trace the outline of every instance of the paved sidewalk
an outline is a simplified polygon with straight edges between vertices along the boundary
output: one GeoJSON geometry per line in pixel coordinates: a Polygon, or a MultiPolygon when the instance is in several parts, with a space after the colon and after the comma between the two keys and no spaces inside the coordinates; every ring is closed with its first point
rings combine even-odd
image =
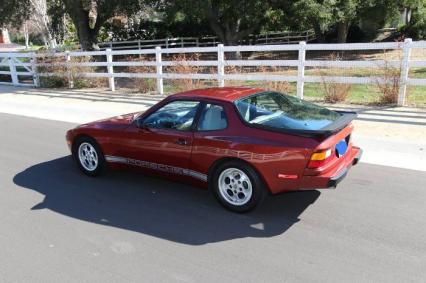
{"type": "MultiPolygon", "coordinates": [[[[0,86],[0,112],[24,116],[76,123],[82,123],[131,112],[144,111],[165,97],[163,96],[134,94],[123,91],[112,92],[102,89],[81,90],[20,88],[5,86],[0,86]]],[[[346,105],[325,105],[329,108],[343,110],[356,111],[360,114],[355,122],[354,142],[365,150],[362,162],[409,169],[426,171],[426,109],[422,109],[399,107],[374,107],[346,105]]]]}
{"type": "Polygon", "coordinates": [[[112,92],[99,89],[90,91],[84,90],[52,89],[40,89],[20,87],[0,86],[0,112],[5,113],[68,122],[79,123],[83,123],[125,113],[144,111],[165,97],[156,95],[137,95],[120,92],[112,92]]]}

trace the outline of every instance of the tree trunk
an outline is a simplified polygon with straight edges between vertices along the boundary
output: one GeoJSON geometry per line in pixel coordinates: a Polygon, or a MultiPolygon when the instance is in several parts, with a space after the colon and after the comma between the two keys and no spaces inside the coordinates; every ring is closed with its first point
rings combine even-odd
{"type": "Polygon", "coordinates": [[[24,31],[23,29],[24,33],[25,43],[26,49],[29,49],[29,34],[27,24],[27,22],[25,22],[24,25],[24,31]]]}
{"type": "MultiPolygon", "coordinates": [[[[228,30],[224,32],[224,39],[221,41],[223,42],[225,46],[234,46],[238,45],[240,39],[241,39],[238,34],[232,31],[228,30]]],[[[228,52],[226,58],[228,60],[240,60],[242,57],[240,52],[228,52]]]]}
{"type": "Polygon", "coordinates": [[[239,38],[237,33],[235,33],[232,31],[225,31],[224,38],[224,45],[229,46],[234,46],[238,45],[239,38]]]}
{"type": "Polygon", "coordinates": [[[325,43],[326,39],[325,41],[325,36],[323,31],[321,30],[320,25],[316,22],[314,22],[313,26],[317,42],[320,43],[325,43]]]}
{"type": "Polygon", "coordinates": [[[82,49],[86,51],[100,50],[97,41],[97,30],[93,29],[92,30],[89,26],[88,21],[82,20],[80,20],[76,23],[75,21],[74,23],[76,27],[79,40],[82,49]]]}
{"type": "Polygon", "coordinates": [[[89,11],[84,10],[82,6],[73,1],[69,0],[68,1],[64,1],[66,9],[70,16],[76,28],[80,44],[83,50],[88,51],[99,50],[99,47],[97,43],[97,35],[100,28],[103,22],[98,19],[96,22],[95,26],[91,29],[90,24],[89,11]]]}
{"type": "MultiPolygon", "coordinates": [[[[215,21],[213,20],[209,20],[209,23],[211,28],[216,34],[221,42],[226,46],[234,46],[238,44],[239,36],[238,32],[233,32],[232,30],[228,29],[225,28],[215,21]]],[[[226,55],[226,59],[229,60],[233,60],[240,59],[242,55],[238,52],[228,52],[226,55]]]]}
{"type": "Polygon", "coordinates": [[[346,21],[342,21],[337,24],[337,39],[338,43],[346,43],[347,39],[348,31],[349,27],[349,23],[346,21]]]}
{"type": "Polygon", "coordinates": [[[28,32],[25,32],[25,36],[24,34],[25,40],[25,45],[26,47],[24,48],[29,49],[29,36],[28,32]]]}
{"type": "Polygon", "coordinates": [[[41,34],[42,40],[46,49],[49,49],[49,42],[45,35],[43,34],[41,34]]]}

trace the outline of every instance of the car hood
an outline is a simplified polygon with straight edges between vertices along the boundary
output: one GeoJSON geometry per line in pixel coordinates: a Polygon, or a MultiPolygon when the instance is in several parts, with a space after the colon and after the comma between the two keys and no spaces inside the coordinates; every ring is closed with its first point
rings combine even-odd
{"type": "Polygon", "coordinates": [[[139,115],[139,112],[135,113],[131,113],[112,117],[84,124],[79,126],[79,128],[83,128],[87,127],[94,128],[115,128],[113,129],[120,128],[125,128],[133,122],[135,118],[139,115]]]}

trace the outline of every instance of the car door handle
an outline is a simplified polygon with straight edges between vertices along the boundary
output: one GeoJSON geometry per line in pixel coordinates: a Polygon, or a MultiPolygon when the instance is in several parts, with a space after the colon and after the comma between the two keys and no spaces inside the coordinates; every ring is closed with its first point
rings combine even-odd
{"type": "Polygon", "coordinates": [[[178,138],[180,139],[177,139],[176,144],[183,145],[188,145],[188,141],[182,138],[178,138]]]}

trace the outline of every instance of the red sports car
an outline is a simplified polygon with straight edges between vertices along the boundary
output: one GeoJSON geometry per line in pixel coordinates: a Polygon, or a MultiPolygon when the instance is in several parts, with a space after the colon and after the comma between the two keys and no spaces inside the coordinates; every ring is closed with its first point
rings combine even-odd
{"type": "Polygon", "coordinates": [[[361,149],[352,145],[351,138],[353,127],[351,122],[357,115],[352,112],[336,112],[299,99],[295,97],[257,88],[226,87],[195,90],[171,95],[145,112],[129,114],[78,126],[67,133],[67,142],[81,171],[90,176],[97,176],[107,168],[137,168],[146,173],[159,175],[181,181],[187,181],[211,190],[222,205],[231,210],[239,212],[249,211],[258,205],[267,193],[276,194],[284,192],[334,187],[344,178],[350,167],[358,162],[362,153],[361,149]]]}

